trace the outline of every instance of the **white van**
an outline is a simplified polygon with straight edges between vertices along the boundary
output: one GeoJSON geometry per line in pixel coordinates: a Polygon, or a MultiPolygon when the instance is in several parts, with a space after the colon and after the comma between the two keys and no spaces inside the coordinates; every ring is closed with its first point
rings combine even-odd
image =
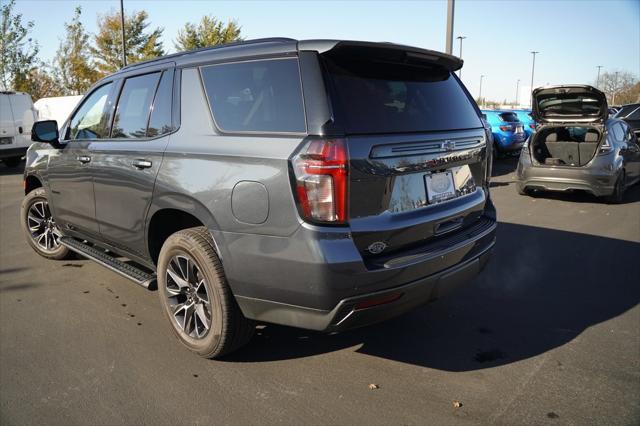
{"type": "Polygon", "coordinates": [[[31,143],[31,129],[35,119],[35,111],[32,100],[29,94],[20,92],[1,91],[0,94],[0,160],[10,167],[16,167],[21,161],[31,143]]]}

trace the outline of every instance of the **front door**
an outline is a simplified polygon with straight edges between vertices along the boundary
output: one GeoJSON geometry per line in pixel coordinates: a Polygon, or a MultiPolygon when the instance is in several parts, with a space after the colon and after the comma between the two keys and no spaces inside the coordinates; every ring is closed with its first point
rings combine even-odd
{"type": "Polygon", "coordinates": [[[91,170],[94,184],[96,217],[102,239],[115,247],[143,258],[146,258],[145,220],[152,196],[155,182],[170,135],[175,127],[172,120],[173,78],[175,72],[171,69],[158,70],[142,75],[135,75],[125,78],[121,83],[110,138],[91,144],[91,170]]]}
{"type": "Polygon", "coordinates": [[[100,234],[95,218],[94,190],[90,167],[92,159],[89,147],[93,141],[103,138],[107,135],[113,83],[106,83],[93,91],[84,101],[61,132],[61,140],[62,148],[55,150],[50,157],[47,171],[50,194],[50,203],[53,214],[59,226],[76,231],[89,236],[100,234]]]}

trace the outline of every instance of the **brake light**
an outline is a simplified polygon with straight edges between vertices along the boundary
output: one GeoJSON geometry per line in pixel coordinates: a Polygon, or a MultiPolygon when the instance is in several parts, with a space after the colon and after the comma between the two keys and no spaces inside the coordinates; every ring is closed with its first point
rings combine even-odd
{"type": "Polygon", "coordinates": [[[512,130],[512,126],[508,126],[504,125],[503,126],[499,126],[500,130],[505,131],[510,131],[512,130]]]}
{"type": "Polygon", "coordinates": [[[292,164],[295,176],[295,190],[301,213],[306,220],[331,223],[345,223],[347,218],[348,155],[345,141],[341,139],[311,139],[292,160],[292,164]]]}
{"type": "Polygon", "coordinates": [[[529,126],[532,130],[535,130],[535,125],[534,123],[530,123],[529,126]]]}
{"type": "Polygon", "coordinates": [[[603,155],[608,153],[612,151],[614,149],[609,141],[608,137],[605,137],[603,142],[600,146],[598,153],[598,155],[603,155]]]}

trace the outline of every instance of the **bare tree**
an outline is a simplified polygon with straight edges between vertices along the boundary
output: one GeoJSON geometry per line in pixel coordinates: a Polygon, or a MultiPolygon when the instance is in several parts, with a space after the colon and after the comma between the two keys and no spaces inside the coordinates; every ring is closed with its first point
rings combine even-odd
{"type": "Polygon", "coordinates": [[[618,72],[605,72],[600,77],[600,84],[599,88],[606,94],[608,103],[612,105],[618,104],[622,104],[635,101],[633,99],[629,100],[626,99],[633,96],[629,94],[637,81],[636,77],[632,73],[625,71],[620,71],[618,72]]]}

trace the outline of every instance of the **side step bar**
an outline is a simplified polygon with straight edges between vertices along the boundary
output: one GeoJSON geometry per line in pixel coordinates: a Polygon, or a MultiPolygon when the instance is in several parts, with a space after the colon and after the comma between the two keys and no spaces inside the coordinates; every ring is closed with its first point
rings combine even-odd
{"type": "Polygon", "coordinates": [[[108,254],[101,250],[70,237],[64,237],[60,238],[60,243],[71,250],[98,263],[107,268],[125,277],[146,288],[156,281],[156,274],[150,274],[144,271],[122,261],[108,254]]]}

